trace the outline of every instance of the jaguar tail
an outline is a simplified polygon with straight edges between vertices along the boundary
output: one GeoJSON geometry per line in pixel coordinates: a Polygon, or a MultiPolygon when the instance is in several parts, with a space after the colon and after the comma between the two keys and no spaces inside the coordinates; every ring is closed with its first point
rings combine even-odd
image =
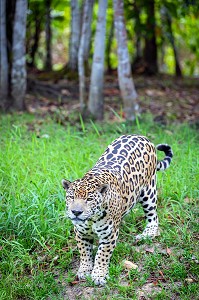
{"type": "Polygon", "coordinates": [[[162,151],[165,153],[165,158],[157,163],[157,171],[162,170],[164,170],[168,168],[171,162],[173,156],[173,152],[170,146],[166,144],[160,144],[156,146],[157,150],[162,151]]]}

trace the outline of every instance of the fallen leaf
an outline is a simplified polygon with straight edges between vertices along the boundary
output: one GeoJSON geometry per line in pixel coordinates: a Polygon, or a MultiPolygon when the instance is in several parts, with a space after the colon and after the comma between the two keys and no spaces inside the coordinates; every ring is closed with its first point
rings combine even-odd
{"type": "Polygon", "coordinates": [[[133,269],[137,269],[138,267],[139,266],[130,261],[126,260],[124,261],[123,262],[123,267],[124,267],[129,270],[133,269]]]}
{"type": "Polygon", "coordinates": [[[71,285],[75,285],[81,283],[82,282],[86,282],[85,278],[84,280],[77,280],[70,282],[71,285]]]}
{"type": "Polygon", "coordinates": [[[150,253],[154,253],[154,247],[150,248],[145,248],[145,251],[150,253]]]}
{"type": "Polygon", "coordinates": [[[66,247],[64,247],[63,246],[62,251],[68,251],[70,249],[67,245],[66,247]]]}
{"type": "Polygon", "coordinates": [[[193,283],[195,281],[191,278],[187,278],[184,280],[188,283],[193,283]]]}
{"type": "Polygon", "coordinates": [[[166,281],[164,275],[162,271],[160,269],[159,274],[160,274],[162,278],[161,279],[162,281],[166,281]]]}
{"type": "Polygon", "coordinates": [[[59,256],[57,254],[52,260],[52,262],[56,265],[58,262],[59,256]]]}
{"type": "Polygon", "coordinates": [[[170,256],[172,254],[172,250],[170,248],[166,247],[166,253],[170,256]]]}

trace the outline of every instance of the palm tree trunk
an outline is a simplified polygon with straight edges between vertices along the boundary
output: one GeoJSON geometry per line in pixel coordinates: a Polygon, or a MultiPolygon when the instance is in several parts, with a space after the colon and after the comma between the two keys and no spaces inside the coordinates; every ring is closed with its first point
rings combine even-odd
{"type": "Polygon", "coordinates": [[[114,10],[114,18],[115,30],[117,42],[118,66],[118,75],[120,90],[124,105],[124,111],[126,119],[131,121],[135,119],[136,115],[138,112],[137,95],[132,77],[131,72],[131,68],[128,50],[127,45],[127,35],[124,18],[123,0],[113,0],[114,10]]]}
{"type": "Polygon", "coordinates": [[[13,107],[18,110],[25,110],[24,98],[26,90],[26,83],[27,77],[26,70],[25,47],[26,24],[27,1],[28,0],[17,0],[16,2],[15,21],[14,19],[13,39],[12,51],[13,59],[12,63],[11,80],[11,93],[13,101],[13,107]]]}
{"type": "Polygon", "coordinates": [[[107,0],[99,0],[98,16],[96,32],[95,36],[94,49],[94,53],[92,67],[91,75],[90,90],[89,97],[88,108],[91,113],[96,119],[101,120],[103,119],[103,106],[104,100],[103,96],[104,78],[104,60],[105,48],[106,26],[106,18],[107,0]]]}

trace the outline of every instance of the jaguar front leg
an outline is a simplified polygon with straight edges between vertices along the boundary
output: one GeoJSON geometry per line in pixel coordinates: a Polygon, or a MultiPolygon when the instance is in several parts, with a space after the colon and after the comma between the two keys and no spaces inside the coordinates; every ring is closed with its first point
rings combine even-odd
{"type": "Polygon", "coordinates": [[[85,276],[91,275],[91,271],[92,273],[94,263],[92,251],[93,247],[93,240],[94,239],[83,236],[77,231],[76,232],[76,239],[78,248],[80,255],[80,265],[78,270],[77,275],[79,279],[84,279],[87,277],[85,276]]]}
{"type": "Polygon", "coordinates": [[[106,282],[107,277],[108,279],[108,272],[110,259],[112,255],[114,249],[116,245],[117,237],[118,239],[119,230],[118,230],[112,234],[109,238],[102,238],[100,239],[98,248],[95,259],[94,266],[93,270],[91,275],[92,279],[96,285],[104,285],[106,282]]]}

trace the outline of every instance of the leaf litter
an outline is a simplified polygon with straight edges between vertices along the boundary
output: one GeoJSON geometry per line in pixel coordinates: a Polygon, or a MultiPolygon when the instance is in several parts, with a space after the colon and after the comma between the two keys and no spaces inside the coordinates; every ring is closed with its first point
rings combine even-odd
{"type": "MultiPolygon", "coordinates": [[[[134,76],[134,80],[138,95],[138,102],[141,109],[141,113],[151,113],[154,117],[154,121],[163,125],[169,122],[187,122],[199,126],[198,122],[199,118],[199,94],[198,92],[199,84],[197,79],[191,78],[178,79],[167,75],[161,75],[157,77],[134,76]]],[[[34,114],[36,113],[41,115],[52,114],[59,123],[65,125],[67,121],[75,124],[79,119],[80,108],[78,90],[78,81],[70,81],[65,79],[61,79],[55,82],[53,80],[47,81],[39,80],[32,75],[28,87],[28,91],[26,97],[26,105],[29,112],[34,114]]],[[[121,110],[122,103],[119,88],[117,77],[106,75],[104,87],[104,108],[106,112],[106,118],[110,121],[120,121],[124,118],[124,114],[121,110]]],[[[86,92],[88,97],[89,87],[89,81],[87,80],[86,92]]]]}

